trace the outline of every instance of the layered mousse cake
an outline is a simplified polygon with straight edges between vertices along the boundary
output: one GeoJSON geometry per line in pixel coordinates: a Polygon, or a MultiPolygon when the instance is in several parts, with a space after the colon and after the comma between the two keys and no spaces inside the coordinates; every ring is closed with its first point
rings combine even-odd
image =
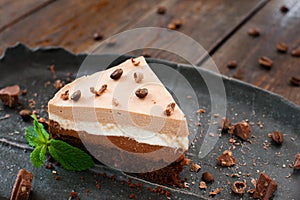
{"type": "Polygon", "coordinates": [[[49,102],[48,107],[50,125],[49,130],[52,138],[61,139],[86,151],[103,164],[126,172],[137,173],[146,178],[161,183],[167,183],[180,186],[181,182],[179,175],[188,161],[184,155],[188,148],[189,142],[188,138],[189,132],[185,116],[171,95],[148,65],[143,57],[129,59],[117,66],[86,76],[81,77],[61,88],[49,102]]]}

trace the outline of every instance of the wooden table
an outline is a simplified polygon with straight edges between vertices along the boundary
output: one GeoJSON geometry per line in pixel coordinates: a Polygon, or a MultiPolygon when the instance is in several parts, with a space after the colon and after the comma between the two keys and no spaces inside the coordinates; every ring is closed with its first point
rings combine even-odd
{"type": "MultiPolygon", "coordinates": [[[[300,0],[243,0],[239,1],[233,0],[153,0],[149,1],[119,0],[95,0],[91,1],[77,0],[31,0],[21,1],[1,0],[0,5],[0,54],[4,52],[6,48],[13,45],[17,42],[22,42],[30,47],[61,46],[75,53],[84,52],[90,52],[94,47],[117,33],[136,28],[145,27],[157,27],[166,28],[172,22],[177,19],[181,20],[181,26],[175,30],[187,35],[205,48],[212,57],[222,74],[242,80],[279,94],[300,106],[300,87],[292,86],[289,82],[290,76],[300,77],[300,57],[291,57],[291,50],[300,47],[300,0]],[[259,65],[258,58],[265,56],[273,60],[273,67],[268,70],[259,65]],[[289,48],[288,53],[280,53],[275,49],[278,42],[285,42],[289,48]],[[256,37],[249,36],[247,32],[249,28],[260,28],[260,36],[256,37]],[[227,63],[233,60],[237,61],[237,67],[233,69],[228,68],[227,63]],[[159,7],[165,7],[167,11],[163,14],[156,13],[159,7]],[[279,9],[284,5],[289,8],[289,12],[283,12],[279,9]],[[93,37],[97,32],[102,37],[93,37]]],[[[161,50],[145,49],[129,52],[133,54],[148,54],[152,57],[165,59],[177,62],[185,62],[176,55],[161,50]]],[[[161,49],[165,49],[175,42],[159,35],[152,40],[150,44],[154,44],[162,40],[161,49]]],[[[143,38],[151,37],[150,33],[146,33],[132,41],[126,41],[123,45],[130,47],[133,43],[137,43],[143,38]]],[[[195,61],[197,65],[204,67],[209,65],[205,56],[195,61]]],[[[112,45],[110,51],[118,50],[118,45],[112,45]]],[[[182,50],[189,53],[190,48],[183,45],[182,50]]]]}

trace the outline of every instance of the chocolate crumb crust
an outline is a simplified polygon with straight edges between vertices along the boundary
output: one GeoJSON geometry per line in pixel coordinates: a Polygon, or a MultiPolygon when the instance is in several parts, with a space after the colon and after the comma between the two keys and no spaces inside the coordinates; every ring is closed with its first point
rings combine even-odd
{"type": "Polygon", "coordinates": [[[30,192],[32,187],[32,183],[33,175],[32,173],[25,170],[26,169],[24,169],[19,170],[19,171],[12,191],[10,200],[28,200],[29,198],[30,192]]]}

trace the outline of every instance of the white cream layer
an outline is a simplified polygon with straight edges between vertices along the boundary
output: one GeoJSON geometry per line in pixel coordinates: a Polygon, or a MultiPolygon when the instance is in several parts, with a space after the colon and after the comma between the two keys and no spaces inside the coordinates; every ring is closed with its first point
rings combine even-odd
{"type": "Polygon", "coordinates": [[[183,137],[179,136],[170,136],[165,134],[157,133],[145,130],[137,127],[131,126],[121,127],[116,124],[112,123],[104,125],[100,123],[83,121],[76,121],[67,120],[56,115],[50,114],[49,119],[53,120],[60,123],[61,128],[66,129],[78,131],[84,131],[90,134],[105,136],[119,136],[128,137],[138,142],[152,145],[156,145],[169,147],[177,149],[180,148],[187,150],[188,148],[188,136],[183,137]]]}

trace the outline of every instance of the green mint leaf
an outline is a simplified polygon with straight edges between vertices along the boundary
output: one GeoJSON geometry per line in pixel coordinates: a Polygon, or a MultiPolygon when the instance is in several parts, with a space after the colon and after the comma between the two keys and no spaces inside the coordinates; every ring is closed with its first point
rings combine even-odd
{"type": "Polygon", "coordinates": [[[47,147],[47,145],[39,145],[41,146],[37,146],[30,155],[30,159],[33,165],[38,168],[39,167],[43,165],[45,158],[47,147]]]}
{"type": "Polygon", "coordinates": [[[34,130],[36,133],[38,137],[43,143],[47,143],[49,138],[49,134],[47,132],[44,128],[42,124],[38,122],[38,120],[35,115],[31,115],[31,116],[34,120],[34,130]]]}
{"type": "Polygon", "coordinates": [[[50,144],[48,147],[49,152],[52,157],[61,164],[64,168],[68,170],[79,171],[85,170],[93,166],[94,164],[93,160],[92,159],[88,154],[81,150],[77,148],[72,146],[65,142],[64,141],[51,139],[49,142],[50,144]]]}
{"type": "Polygon", "coordinates": [[[34,127],[32,126],[28,127],[27,127],[25,131],[26,134],[25,135],[27,141],[29,145],[33,147],[41,145],[43,143],[38,137],[35,131],[34,132],[34,127]]]}

